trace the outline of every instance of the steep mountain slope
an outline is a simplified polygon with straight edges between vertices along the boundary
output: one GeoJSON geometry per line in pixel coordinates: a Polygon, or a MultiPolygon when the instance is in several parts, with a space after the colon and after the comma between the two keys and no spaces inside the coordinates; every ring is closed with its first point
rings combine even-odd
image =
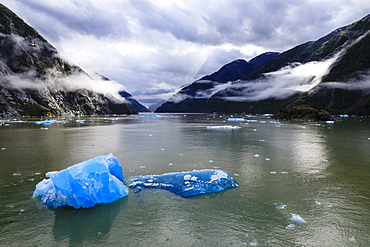
{"type": "MultiPolygon", "coordinates": [[[[94,83],[94,80],[80,68],[65,61],[59,57],[57,50],[32,28],[28,25],[5,6],[0,3],[0,117],[21,116],[72,115],[115,114],[127,114],[138,113],[133,108],[124,103],[122,99],[108,95],[99,94],[87,89],[81,82],[88,83],[94,83]]],[[[95,83],[105,83],[102,79],[95,83]]]]}
{"type": "Polygon", "coordinates": [[[369,82],[370,56],[370,38],[368,34],[370,27],[370,14],[359,21],[336,30],[316,41],[311,41],[293,48],[272,59],[252,72],[242,81],[235,82],[227,88],[212,96],[207,102],[204,110],[208,112],[216,111],[221,112],[275,113],[281,109],[296,105],[305,104],[319,109],[323,109],[333,114],[345,113],[366,115],[370,114],[369,82]],[[289,92],[284,97],[280,96],[284,90],[289,92]],[[315,73],[314,69],[321,69],[320,73],[315,73]]]}
{"type": "Polygon", "coordinates": [[[280,53],[268,52],[254,58],[248,62],[241,59],[236,60],[221,67],[218,71],[206,76],[205,76],[189,85],[184,87],[169,100],[156,110],[156,112],[203,112],[203,108],[210,96],[228,86],[228,82],[234,81],[245,78],[250,73],[259,66],[267,62],[278,55],[280,53]]]}

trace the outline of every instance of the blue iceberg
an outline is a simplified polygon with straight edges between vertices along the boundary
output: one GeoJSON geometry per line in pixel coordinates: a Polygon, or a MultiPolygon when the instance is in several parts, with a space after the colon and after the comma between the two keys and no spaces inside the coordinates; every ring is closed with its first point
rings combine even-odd
{"type": "Polygon", "coordinates": [[[190,197],[203,194],[218,192],[228,189],[238,187],[238,183],[236,181],[231,175],[224,171],[220,170],[204,169],[206,170],[196,170],[187,172],[167,173],[160,175],[156,175],[136,176],[128,180],[134,182],[129,185],[130,188],[135,188],[136,192],[138,192],[143,188],[163,189],[184,197],[190,197]]]}
{"type": "Polygon", "coordinates": [[[56,208],[70,206],[77,208],[90,208],[102,203],[110,203],[128,195],[128,189],[121,181],[125,180],[121,165],[112,153],[104,156],[100,156],[69,167],[60,171],[45,173],[49,179],[45,179],[38,183],[32,197],[41,197],[41,202],[51,208],[56,208]]]}

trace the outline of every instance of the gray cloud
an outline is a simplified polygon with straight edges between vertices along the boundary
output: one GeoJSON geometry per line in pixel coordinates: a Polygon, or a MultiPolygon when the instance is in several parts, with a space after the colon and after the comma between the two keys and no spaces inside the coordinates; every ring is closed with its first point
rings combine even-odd
{"type": "Polygon", "coordinates": [[[176,88],[200,78],[206,74],[211,74],[225,64],[240,58],[248,60],[255,56],[267,51],[283,51],[310,40],[315,40],[339,27],[346,25],[363,17],[370,12],[369,0],[268,0],[254,1],[236,0],[231,1],[189,0],[185,1],[113,0],[82,0],[78,1],[68,0],[3,0],[2,2],[37,30],[58,49],[62,57],[86,69],[93,70],[125,85],[127,91],[147,90],[162,84],[176,88]]]}

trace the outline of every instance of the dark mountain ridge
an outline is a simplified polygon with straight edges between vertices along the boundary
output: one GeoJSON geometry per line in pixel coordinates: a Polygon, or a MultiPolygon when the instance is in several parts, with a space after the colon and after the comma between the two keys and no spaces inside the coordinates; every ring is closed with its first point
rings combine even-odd
{"type": "Polygon", "coordinates": [[[228,101],[227,98],[232,97],[241,93],[235,90],[226,89],[215,94],[208,100],[204,108],[204,112],[236,112],[259,113],[275,113],[283,109],[303,104],[322,110],[325,110],[332,114],[341,114],[345,113],[349,114],[366,115],[370,115],[370,107],[369,86],[364,87],[364,81],[368,81],[368,77],[370,69],[370,37],[368,33],[370,29],[370,14],[362,19],[347,26],[339,28],[316,41],[311,41],[295,47],[281,54],[253,71],[242,81],[235,82],[233,86],[238,85],[240,89],[256,81],[266,77],[267,73],[273,72],[295,63],[299,63],[303,64],[311,62],[320,62],[339,54],[339,55],[319,84],[307,92],[297,93],[286,98],[280,99],[272,97],[260,100],[228,101]]]}
{"type": "MultiPolygon", "coordinates": [[[[123,101],[125,100],[109,95],[105,95],[86,89],[79,85],[79,80],[88,80],[94,83],[94,79],[91,77],[79,67],[68,62],[62,59],[55,48],[50,44],[34,29],[27,24],[4,5],[0,4],[0,118],[18,116],[48,116],[69,115],[130,114],[137,113],[137,111],[123,101]],[[73,82],[73,86],[69,85],[73,82]]],[[[100,78],[99,83],[105,83],[100,78]]]]}
{"type": "Polygon", "coordinates": [[[279,55],[279,53],[273,52],[267,52],[252,59],[248,62],[242,59],[235,60],[223,66],[217,71],[209,75],[207,75],[189,85],[185,86],[168,101],[158,108],[155,112],[202,112],[204,106],[211,95],[226,86],[227,83],[233,81],[245,78],[250,73],[259,66],[267,62],[273,58],[279,55]]]}

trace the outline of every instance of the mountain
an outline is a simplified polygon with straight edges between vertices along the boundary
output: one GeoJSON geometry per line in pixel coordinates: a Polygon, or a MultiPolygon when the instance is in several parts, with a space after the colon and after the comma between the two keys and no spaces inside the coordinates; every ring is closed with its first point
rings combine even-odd
{"type": "Polygon", "coordinates": [[[103,80],[95,80],[79,67],[69,63],[61,58],[55,48],[50,44],[35,30],[27,24],[4,5],[0,4],[0,117],[21,116],[42,116],[75,115],[114,114],[132,114],[138,112],[126,104],[120,96],[116,96],[94,92],[91,88],[93,87],[94,83],[100,83],[108,86],[111,82],[103,80]]]}
{"type": "Polygon", "coordinates": [[[221,90],[227,86],[229,82],[245,78],[250,73],[259,66],[260,66],[279,55],[279,53],[273,52],[268,52],[258,56],[247,62],[247,61],[240,59],[231,62],[221,67],[218,71],[211,74],[212,75],[207,75],[196,81],[191,84],[184,87],[178,92],[168,101],[158,108],[155,112],[202,112],[205,105],[210,96],[220,90],[221,90]]]}
{"type": "Polygon", "coordinates": [[[214,112],[276,113],[282,110],[301,105],[306,105],[317,109],[324,110],[332,114],[343,114],[370,115],[369,77],[370,65],[370,14],[362,19],[347,26],[339,28],[316,41],[311,41],[297,46],[283,53],[251,72],[244,80],[235,82],[227,88],[212,95],[203,108],[205,112],[214,112]],[[319,73],[315,73],[315,69],[323,70],[319,73]],[[302,90],[305,85],[307,90],[302,90]]]}

